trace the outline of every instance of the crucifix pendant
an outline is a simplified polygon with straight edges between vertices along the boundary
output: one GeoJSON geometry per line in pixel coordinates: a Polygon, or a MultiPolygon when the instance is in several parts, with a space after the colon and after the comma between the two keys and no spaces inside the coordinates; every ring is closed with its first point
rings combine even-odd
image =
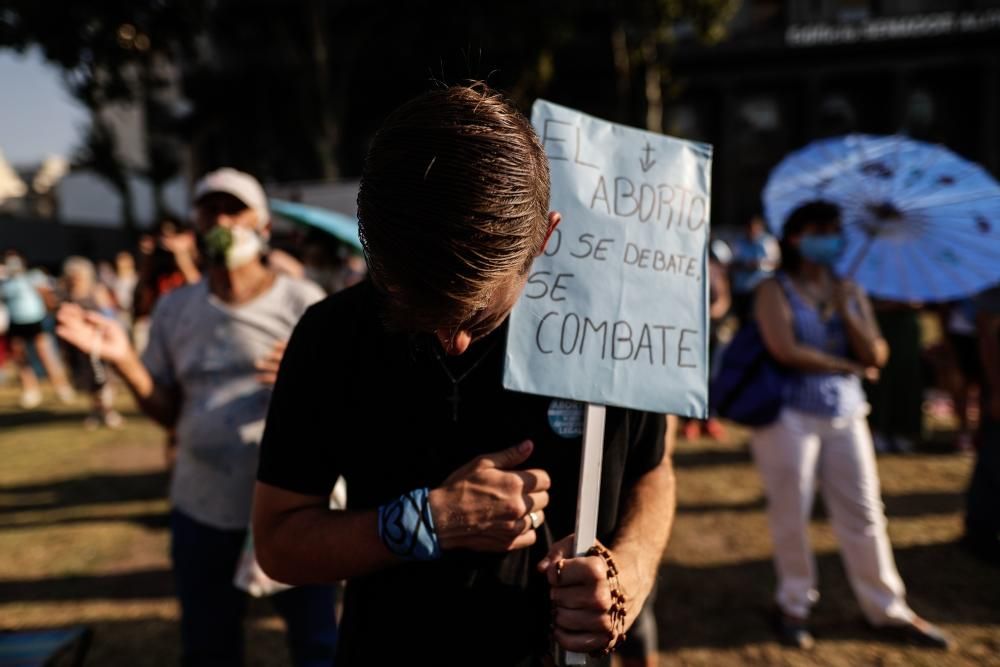
{"type": "Polygon", "coordinates": [[[454,383],[452,387],[451,393],[444,399],[451,404],[452,416],[452,420],[457,423],[458,419],[459,402],[460,400],[457,383],[454,383]]]}

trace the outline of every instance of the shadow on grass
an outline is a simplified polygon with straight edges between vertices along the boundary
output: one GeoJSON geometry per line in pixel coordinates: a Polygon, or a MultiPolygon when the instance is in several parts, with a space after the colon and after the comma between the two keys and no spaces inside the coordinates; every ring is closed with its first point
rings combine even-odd
{"type": "Polygon", "coordinates": [[[0,508],[0,514],[5,513],[63,508],[71,506],[161,499],[165,497],[168,483],[168,476],[165,471],[125,474],[95,474],[49,482],[9,486],[2,489],[10,504],[0,508]],[[17,495],[32,497],[44,496],[45,501],[18,503],[17,495]]]}
{"type": "MultiPolygon", "coordinates": [[[[735,447],[709,444],[700,445],[695,449],[689,449],[683,448],[675,452],[673,459],[675,467],[680,469],[745,464],[753,463],[748,443],[735,447]]],[[[879,453],[880,458],[906,456],[934,457],[949,458],[960,456],[950,443],[931,442],[921,444],[913,454],[879,453]]]]}
{"type": "Polygon", "coordinates": [[[673,459],[675,468],[698,468],[710,466],[718,466],[751,463],[751,457],[748,449],[742,447],[738,449],[717,447],[713,448],[701,447],[696,450],[685,450],[675,452],[673,459]]]}
{"type": "Polygon", "coordinates": [[[92,523],[117,522],[125,522],[138,525],[143,528],[151,530],[164,530],[169,527],[170,519],[169,512],[156,512],[120,515],[92,515],[77,517],[68,517],[51,520],[29,521],[21,521],[5,523],[0,513],[0,530],[40,528],[47,528],[55,526],[77,525],[92,523]]]}
{"type": "Polygon", "coordinates": [[[80,425],[90,412],[84,410],[62,411],[43,410],[27,410],[4,412],[0,412],[0,430],[44,424],[49,425],[71,422],[80,425]]]}
{"type": "Polygon", "coordinates": [[[937,514],[946,514],[963,515],[965,506],[965,498],[963,493],[947,492],[927,492],[923,493],[912,493],[891,495],[883,494],[887,517],[916,517],[937,514]]]}
{"type": "Polygon", "coordinates": [[[172,597],[174,593],[173,575],[168,569],[151,569],[119,574],[99,575],[84,575],[0,581],[0,598],[8,603],[17,601],[30,602],[81,601],[99,599],[110,600],[142,599],[172,597]]]}
{"type": "MultiPolygon", "coordinates": [[[[775,580],[772,563],[770,559],[747,561],[730,565],[698,567],[667,562],[661,567],[658,598],[655,606],[662,650],[682,648],[731,648],[772,641],[771,614],[775,580]]],[[[897,564],[909,591],[909,602],[917,612],[935,622],[980,625],[1000,625],[1000,588],[996,584],[996,571],[972,559],[954,545],[948,543],[917,546],[895,550],[897,564]]],[[[819,638],[894,643],[865,625],[837,554],[822,554],[817,560],[822,599],[814,610],[811,622],[819,638]]]]}
{"type": "Polygon", "coordinates": [[[691,503],[679,502],[677,506],[677,512],[681,514],[700,514],[716,512],[759,512],[764,510],[766,506],[765,500],[762,496],[754,499],[745,501],[717,502],[703,502],[691,503]]]}
{"type": "MultiPolygon", "coordinates": [[[[964,494],[949,492],[927,492],[890,495],[883,494],[887,517],[909,517],[913,518],[927,515],[948,514],[961,514],[964,510],[964,494]]],[[[750,500],[725,502],[678,503],[677,512],[684,514],[699,514],[717,512],[759,512],[766,509],[765,497],[761,496],[750,500]]],[[[822,496],[817,495],[812,516],[817,519],[827,516],[822,501],[822,496]]]]}
{"type": "MultiPolygon", "coordinates": [[[[77,603],[82,607],[95,600],[108,601],[143,600],[172,598],[176,595],[173,574],[170,569],[162,568],[114,574],[92,575],[81,575],[14,580],[0,580],[0,598],[4,603],[71,602],[77,603]]],[[[248,597],[247,617],[252,618],[268,617],[275,613],[269,600],[248,597]]]]}

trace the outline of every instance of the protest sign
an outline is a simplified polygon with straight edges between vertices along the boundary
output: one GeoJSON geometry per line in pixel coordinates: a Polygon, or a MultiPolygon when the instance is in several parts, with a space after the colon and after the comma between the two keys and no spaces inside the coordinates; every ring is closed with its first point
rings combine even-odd
{"type": "MultiPolygon", "coordinates": [[[[609,123],[539,99],[533,107],[532,121],[549,161],[551,177],[551,208],[562,213],[562,222],[553,233],[543,255],[534,261],[525,290],[510,315],[503,384],[507,389],[585,402],[580,478],[573,552],[582,556],[596,541],[606,404],[700,418],[707,416],[708,245],[711,147],[609,123]]],[[[585,665],[587,656],[571,652],[561,657],[561,665],[585,665]]]]}
{"type": "Polygon", "coordinates": [[[543,255],[534,261],[525,290],[511,314],[503,385],[511,390],[577,400],[598,405],[612,405],[699,418],[707,416],[708,330],[707,244],[709,235],[711,147],[607,122],[539,99],[533,107],[532,121],[551,165],[551,208],[562,213],[562,221],[551,237],[543,255]]]}

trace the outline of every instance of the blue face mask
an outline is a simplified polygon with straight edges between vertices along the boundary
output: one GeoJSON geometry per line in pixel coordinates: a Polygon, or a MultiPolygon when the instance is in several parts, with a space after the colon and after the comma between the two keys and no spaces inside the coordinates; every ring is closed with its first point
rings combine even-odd
{"type": "Polygon", "coordinates": [[[826,235],[804,235],[800,241],[799,250],[803,257],[810,261],[820,264],[829,266],[835,264],[846,248],[846,239],[840,234],[830,234],[826,235]]]}

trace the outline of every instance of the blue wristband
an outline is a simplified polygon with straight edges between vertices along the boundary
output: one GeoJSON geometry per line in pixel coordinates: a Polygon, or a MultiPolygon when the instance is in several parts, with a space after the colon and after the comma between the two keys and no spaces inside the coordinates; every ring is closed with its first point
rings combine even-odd
{"type": "Polygon", "coordinates": [[[429,489],[419,488],[404,494],[395,500],[380,507],[378,511],[378,534],[381,540],[392,553],[407,560],[425,561],[440,558],[441,552],[429,505],[429,489]]]}

